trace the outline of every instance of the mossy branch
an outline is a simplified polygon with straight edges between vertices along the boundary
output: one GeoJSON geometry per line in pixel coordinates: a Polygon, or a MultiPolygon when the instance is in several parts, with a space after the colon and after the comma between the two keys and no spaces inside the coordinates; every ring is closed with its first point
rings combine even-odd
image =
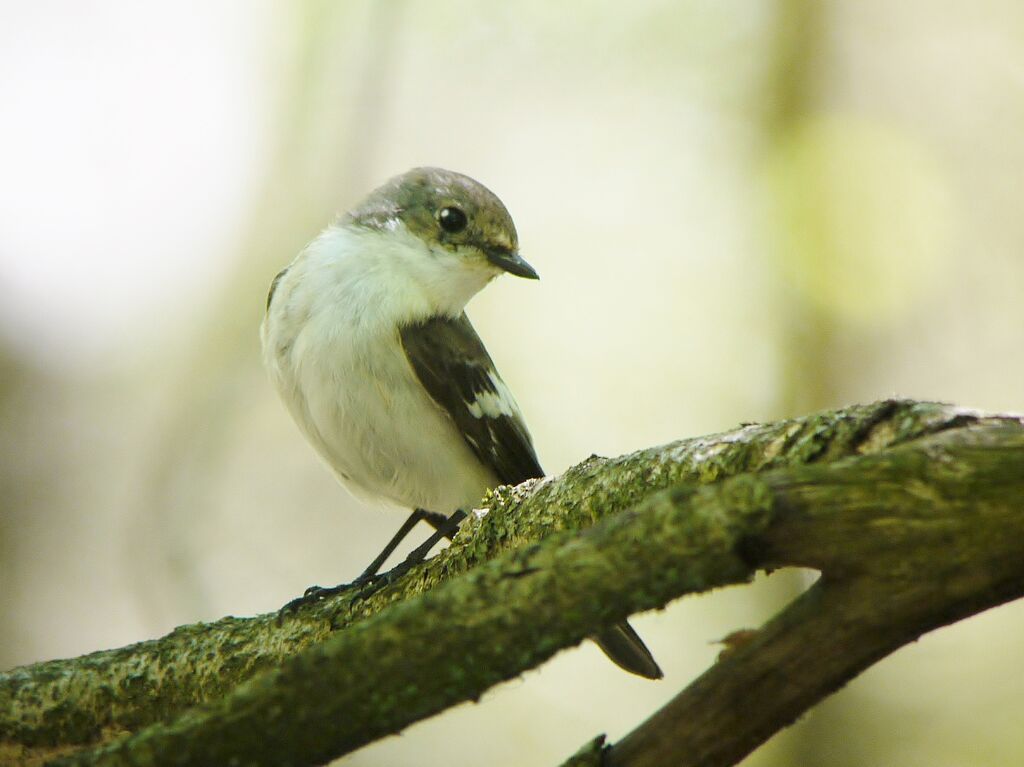
{"type": "Polygon", "coordinates": [[[592,458],[559,478],[499,491],[485,500],[489,514],[474,519],[448,550],[366,601],[333,599],[276,626],[272,615],[184,627],[162,639],[104,653],[16,669],[0,679],[0,755],[26,763],[83,746],[67,764],[315,764],[341,754],[485,691],[633,612],[661,606],[679,595],[746,580],[760,567],[794,564],[822,569],[826,577],[787,611],[708,674],[732,665],[739,670],[683,694],[640,729],[603,754],[615,764],[665,763],[667,733],[698,699],[717,701],[720,717],[736,716],[728,682],[747,692],[764,644],[783,659],[788,640],[822,612],[873,627],[887,639],[855,655],[856,663],[805,668],[806,684],[765,685],[786,705],[765,706],[753,729],[705,730],[705,738],[734,745],[696,751],[698,731],[686,747],[709,758],[675,763],[729,764],[869,663],[930,628],[1019,595],[1024,583],[1021,500],[1024,495],[1024,429],[1016,418],[986,418],[940,405],[888,402],[679,442],[612,460],[592,458]]]}

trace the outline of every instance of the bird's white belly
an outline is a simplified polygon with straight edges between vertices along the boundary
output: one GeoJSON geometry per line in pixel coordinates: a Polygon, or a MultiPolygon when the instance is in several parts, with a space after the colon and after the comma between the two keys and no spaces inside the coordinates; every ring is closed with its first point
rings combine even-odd
{"type": "Polygon", "coordinates": [[[302,430],[344,485],[360,496],[386,500],[408,507],[448,513],[458,508],[470,509],[497,480],[474,456],[449,417],[430,398],[415,375],[402,349],[397,332],[389,339],[338,339],[338,330],[319,332],[315,319],[306,325],[274,362],[274,381],[302,430]]]}

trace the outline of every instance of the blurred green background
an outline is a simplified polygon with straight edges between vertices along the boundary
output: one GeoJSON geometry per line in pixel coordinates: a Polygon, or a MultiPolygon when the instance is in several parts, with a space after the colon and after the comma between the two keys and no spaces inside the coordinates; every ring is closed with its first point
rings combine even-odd
{"type": "MultiPolygon", "coordinates": [[[[546,470],[555,474],[592,453],[612,455],[686,436],[894,395],[945,400],[988,410],[1024,410],[1024,6],[1017,0],[928,2],[662,1],[567,3],[398,2],[47,2],[0,4],[0,581],[0,667],[123,645],[187,622],[273,610],[311,584],[353,578],[397,525],[401,516],[362,507],[335,484],[278,403],[259,365],[257,332],[270,279],[327,221],[382,181],[417,164],[441,165],[473,175],[501,196],[517,221],[524,255],[543,275],[540,284],[502,279],[472,302],[468,311],[528,417],[546,470]]],[[[657,685],[621,674],[588,643],[482,698],[343,759],[344,765],[554,765],[599,731],[619,738],[713,661],[719,637],[761,622],[805,584],[806,574],[782,572],[748,587],[685,600],[635,621],[668,675],[657,685]]],[[[875,667],[750,758],[746,765],[1017,765],[1024,759],[1024,605],[1015,603],[928,636],[875,667]]]]}

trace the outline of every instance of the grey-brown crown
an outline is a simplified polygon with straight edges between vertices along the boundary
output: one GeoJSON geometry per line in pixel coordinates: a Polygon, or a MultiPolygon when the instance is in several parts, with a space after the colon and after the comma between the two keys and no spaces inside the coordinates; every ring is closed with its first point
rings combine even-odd
{"type": "Polygon", "coordinates": [[[395,177],[371,193],[343,218],[346,223],[382,230],[394,227],[396,222],[402,222],[409,231],[430,243],[438,243],[454,248],[465,245],[475,246],[486,252],[515,253],[519,246],[514,223],[506,208],[497,196],[483,185],[468,176],[440,168],[420,167],[395,177]],[[465,227],[459,228],[452,227],[452,218],[460,213],[465,215],[465,227]]]}

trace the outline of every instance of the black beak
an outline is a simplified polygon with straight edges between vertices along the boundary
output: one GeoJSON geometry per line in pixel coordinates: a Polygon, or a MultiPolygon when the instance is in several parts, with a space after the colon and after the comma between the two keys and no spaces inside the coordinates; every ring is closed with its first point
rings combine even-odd
{"type": "Polygon", "coordinates": [[[494,249],[486,251],[487,258],[494,265],[513,275],[529,279],[539,279],[539,276],[535,269],[531,266],[515,252],[494,249]]]}

